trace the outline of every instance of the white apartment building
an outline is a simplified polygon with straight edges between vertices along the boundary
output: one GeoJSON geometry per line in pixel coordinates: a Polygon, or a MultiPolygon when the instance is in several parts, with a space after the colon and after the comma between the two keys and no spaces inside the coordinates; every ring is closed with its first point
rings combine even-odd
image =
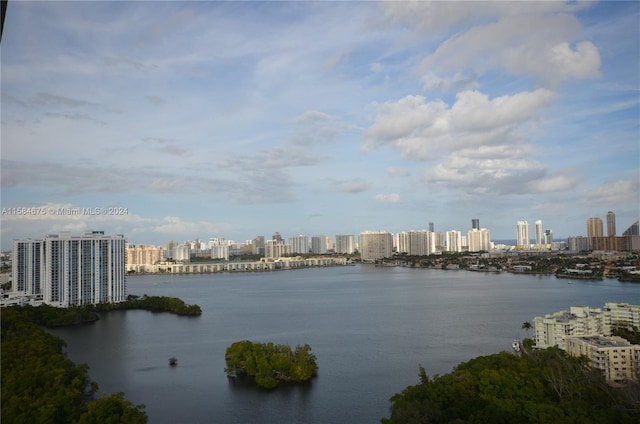
{"type": "Polygon", "coordinates": [[[468,247],[468,252],[491,251],[491,242],[490,231],[486,228],[476,229],[474,228],[469,231],[467,235],[468,247]]]}
{"type": "Polygon", "coordinates": [[[323,254],[327,252],[327,245],[326,236],[322,235],[318,235],[320,236],[313,236],[311,239],[311,253],[316,254],[323,254]]]}
{"type": "Polygon", "coordinates": [[[432,254],[435,252],[435,235],[433,232],[424,230],[418,231],[412,230],[408,232],[402,232],[397,235],[398,248],[397,249],[399,253],[405,253],[409,255],[424,256],[432,254]]]}
{"type": "Polygon", "coordinates": [[[354,235],[335,235],[335,252],[339,254],[351,254],[355,252],[355,246],[354,235]]]}
{"type": "Polygon", "coordinates": [[[640,329],[640,305],[634,305],[626,303],[605,303],[603,310],[605,317],[605,328],[607,333],[611,334],[612,329],[617,326],[630,327],[632,326],[640,329]]]}
{"type": "Polygon", "coordinates": [[[535,337],[536,347],[540,348],[544,348],[556,346],[561,349],[565,349],[565,337],[570,336],[595,335],[610,335],[610,332],[606,332],[605,319],[601,309],[597,308],[596,309],[585,306],[571,307],[569,311],[565,310],[550,314],[534,317],[535,337]]]}
{"type": "Polygon", "coordinates": [[[393,253],[393,238],[392,234],[386,231],[365,231],[359,234],[358,242],[362,261],[369,262],[385,258],[390,258],[393,253]]]}
{"type": "Polygon", "coordinates": [[[211,259],[218,259],[229,260],[229,254],[231,242],[227,241],[223,238],[212,238],[209,243],[209,247],[211,252],[211,259]]]}
{"type": "Polygon", "coordinates": [[[544,239],[543,238],[543,231],[542,220],[536,220],[535,223],[535,244],[537,249],[539,249],[542,247],[544,239]]]}
{"type": "Polygon", "coordinates": [[[291,252],[297,254],[308,254],[310,250],[310,240],[308,236],[302,235],[297,235],[299,236],[290,237],[288,241],[291,246],[291,252]]]}
{"type": "Polygon", "coordinates": [[[265,258],[270,259],[277,259],[283,256],[290,255],[291,253],[291,244],[285,244],[281,241],[275,240],[271,240],[267,240],[264,247],[265,253],[265,258]]]}
{"type": "Polygon", "coordinates": [[[620,337],[606,337],[598,335],[590,335],[586,336],[577,336],[567,337],[565,343],[565,349],[568,354],[578,357],[585,356],[589,359],[592,366],[603,371],[604,376],[607,382],[612,383],[623,383],[632,380],[636,380],[640,379],[640,346],[631,344],[626,340],[620,337]]]}
{"type": "Polygon", "coordinates": [[[462,239],[461,232],[456,230],[446,231],[445,243],[446,241],[446,250],[450,252],[462,252],[462,239]]]}
{"type": "Polygon", "coordinates": [[[517,235],[516,248],[521,249],[529,249],[530,247],[529,226],[527,221],[517,221],[516,228],[517,226],[517,235]]]}
{"type": "Polygon", "coordinates": [[[13,277],[13,291],[29,295],[42,295],[43,302],[57,307],[66,307],[77,305],[120,302],[126,300],[126,269],[125,240],[123,235],[107,236],[101,231],[86,232],[81,236],[72,236],[67,232],[47,236],[41,240],[14,240],[13,245],[14,258],[13,277]]]}

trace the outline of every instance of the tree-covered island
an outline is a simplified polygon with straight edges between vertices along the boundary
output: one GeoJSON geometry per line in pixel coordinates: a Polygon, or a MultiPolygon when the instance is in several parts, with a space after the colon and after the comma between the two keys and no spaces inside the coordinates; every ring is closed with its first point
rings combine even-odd
{"type": "Polygon", "coordinates": [[[234,343],[227,348],[225,355],[227,366],[226,370],[228,377],[245,376],[253,377],[259,386],[269,389],[277,387],[281,383],[295,383],[307,381],[317,374],[318,369],[316,358],[308,344],[302,346],[298,345],[292,350],[289,345],[268,343],[257,343],[249,341],[240,341],[234,343]]]}

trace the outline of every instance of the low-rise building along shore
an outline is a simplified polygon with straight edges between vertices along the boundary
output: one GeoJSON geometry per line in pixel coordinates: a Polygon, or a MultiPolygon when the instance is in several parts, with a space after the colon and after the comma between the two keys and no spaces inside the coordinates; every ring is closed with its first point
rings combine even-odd
{"type": "Polygon", "coordinates": [[[597,335],[591,335],[589,336],[577,336],[567,337],[566,342],[566,352],[572,356],[584,356],[588,358],[593,367],[600,369],[603,373],[606,381],[611,384],[622,383],[640,379],[640,346],[632,344],[623,338],[614,336],[608,337],[597,335]]]}
{"type": "Polygon", "coordinates": [[[268,259],[264,258],[260,261],[246,262],[225,262],[195,263],[160,262],[156,264],[143,264],[127,265],[127,272],[139,274],[181,274],[204,273],[240,272],[270,271],[312,267],[342,266],[350,264],[346,257],[337,256],[335,257],[323,257],[303,258],[299,256],[297,257],[283,257],[276,259],[268,259]]]}

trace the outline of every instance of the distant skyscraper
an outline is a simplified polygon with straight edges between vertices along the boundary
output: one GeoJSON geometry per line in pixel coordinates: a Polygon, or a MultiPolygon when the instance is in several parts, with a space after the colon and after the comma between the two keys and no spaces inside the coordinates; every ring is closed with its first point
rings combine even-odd
{"type": "Polygon", "coordinates": [[[341,254],[352,254],[355,250],[354,235],[335,235],[335,249],[336,253],[341,254]]]}
{"type": "Polygon", "coordinates": [[[323,234],[319,236],[313,236],[311,239],[311,252],[315,254],[323,254],[327,252],[326,243],[326,238],[323,234]]]}
{"type": "Polygon", "coordinates": [[[446,232],[446,250],[452,252],[458,252],[462,251],[462,237],[460,231],[454,230],[446,232]]]}
{"type": "Polygon", "coordinates": [[[481,229],[471,229],[468,233],[467,238],[468,248],[469,252],[488,251],[492,250],[491,249],[490,232],[486,227],[481,229]]]}
{"type": "Polygon", "coordinates": [[[617,235],[616,234],[616,227],[615,216],[614,212],[610,211],[607,214],[607,234],[609,237],[617,235]]]}
{"type": "Polygon", "coordinates": [[[274,232],[276,233],[272,236],[272,240],[276,240],[275,241],[284,243],[284,241],[282,237],[279,233],[280,232],[274,232]]]}
{"type": "Polygon", "coordinates": [[[429,230],[429,231],[434,232],[434,224],[433,222],[429,222],[428,226],[429,230]]]}
{"type": "Polygon", "coordinates": [[[297,235],[299,236],[289,237],[289,243],[291,246],[291,253],[304,254],[308,254],[310,246],[310,240],[308,236],[302,235],[297,235]]]}
{"type": "Polygon", "coordinates": [[[386,231],[366,231],[359,234],[358,243],[362,261],[374,261],[378,259],[389,258],[392,256],[393,244],[393,238],[392,234],[386,231]]]}
{"type": "Polygon", "coordinates": [[[543,232],[542,221],[540,220],[536,220],[535,223],[535,243],[537,247],[540,247],[543,243],[543,232]]]}
{"type": "Polygon", "coordinates": [[[626,230],[623,233],[624,236],[631,236],[636,235],[634,236],[640,235],[640,221],[637,221],[633,224],[626,230]]]}
{"type": "Polygon", "coordinates": [[[544,240],[544,244],[547,245],[551,245],[553,242],[553,233],[551,229],[547,229],[546,231],[545,229],[544,240]]]}
{"type": "Polygon", "coordinates": [[[597,217],[587,218],[587,237],[590,239],[594,237],[603,237],[603,223],[601,218],[597,217]]]}
{"type": "Polygon", "coordinates": [[[527,221],[517,221],[517,240],[516,247],[522,249],[529,249],[530,247],[529,226],[527,221]]]}
{"type": "Polygon", "coordinates": [[[430,231],[412,231],[408,232],[403,232],[398,234],[398,252],[402,253],[406,253],[410,255],[422,256],[429,255],[435,252],[435,234],[430,231]]]}
{"type": "Polygon", "coordinates": [[[479,220],[480,219],[474,218],[476,219],[472,219],[472,229],[478,230],[480,229],[479,220]]]}

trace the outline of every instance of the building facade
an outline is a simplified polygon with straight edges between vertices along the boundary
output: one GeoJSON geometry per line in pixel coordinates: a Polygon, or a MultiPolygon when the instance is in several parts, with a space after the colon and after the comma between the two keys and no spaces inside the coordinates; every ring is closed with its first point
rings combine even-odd
{"type": "Polygon", "coordinates": [[[288,241],[291,246],[291,252],[299,254],[308,254],[310,250],[310,240],[308,236],[302,235],[297,236],[289,237],[288,241]]]}
{"type": "Polygon", "coordinates": [[[609,383],[625,383],[629,381],[640,379],[640,346],[631,344],[626,340],[620,337],[606,337],[598,335],[590,335],[588,336],[574,336],[566,338],[565,349],[568,354],[578,357],[583,356],[587,357],[593,367],[602,370],[606,381],[609,383]]]}
{"type": "Polygon", "coordinates": [[[543,244],[543,227],[542,220],[536,220],[535,223],[535,244],[537,249],[541,248],[543,244]]]}
{"type": "Polygon", "coordinates": [[[359,234],[358,243],[362,261],[366,262],[370,262],[381,259],[392,257],[393,251],[393,238],[392,234],[386,231],[366,231],[359,234]]]}
{"type": "Polygon", "coordinates": [[[569,311],[566,310],[543,316],[534,317],[535,337],[536,347],[543,348],[558,346],[560,349],[564,349],[566,337],[571,336],[591,335],[598,334],[610,335],[605,324],[605,319],[601,309],[595,309],[585,306],[580,307],[571,307],[569,311]]]}
{"type": "Polygon", "coordinates": [[[398,234],[398,253],[405,253],[409,255],[422,256],[433,254],[435,251],[435,235],[433,232],[424,230],[422,231],[412,231],[406,232],[402,232],[398,234]]]}
{"type": "Polygon", "coordinates": [[[446,250],[450,252],[461,252],[463,243],[462,242],[462,237],[460,231],[456,230],[446,231],[446,241],[445,239],[446,246],[446,250]]]}
{"type": "Polygon", "coordinates": [[[603,237],[603,223],[601,218],[597,217],[587,218],[587,236],[590,240],[595,237],[603,237]]]}
{"type": "Polygon", "coordinates": [[[530,247],[529,226],[527,221],[517,221],[516,225],[517,229],[516,247],[519,249],[529,249],[530,247]]]}
{"type": "Polygon", "coordinates": [[[351,254],[355,252],[355,246],[354,235],[335,235],[335,252],[339,254],[351,254]]]}
{"type": "Polygon", "coordinates": [[[614,212],[608,210],[606,219],[607,223],[607,236],[611,237],[616,235],[616,227],[615,216],[614,212]]]}
{"type": "Polygon", "coordinates": [[[126,300],[126,257],[125,248],[126,242],[123,235],[108,236],[101,231],[86,232],[81,236],[72,236],[68,233],[49,235],[40,241],[26,240],[14,240],[13,246],[18,266],[14,268],[14,291],[30,294],[40,294],[43,302],[58,307],[103,303],[116,303],[126,300]],[[33,278],[34,272],[39,274],[40,287],[38,288],[33,278]],[[32,252],[39,245],[39,261],[32,252]]]}
{"type": "Polygon", "coordinates": [[[311,239],[311,252],[315,254],[325,254],[327,251],[327,245],[326,236],[322,235],[318,235],[320,236],[313,236],[311,239]]]}
{"type": "Polygon", "coordinates": [[[264,245],[265,258],[270,259],[277,259],[283,256],[289,256],[291,253],[291,245],[285,244],[281,241],[273,239],[266,241],[265,246],[264,245]]]}
{"type": "Polygon", "coordinates": [[[128,266],[133,265],[151,265],[163,260],[164,256],[164,249],[160,247],[148,245],[134,245],[126,248],[127,261],[126,262],[128,266]]]}
{"type": "Polygon", "coordinates": [[[490,231],[486,228],[482,228],[480,229],[473,229],[468,232],[467,236],[468,250],[469,252],[490,251],[491,249],[491,242],[490,231]]]}

